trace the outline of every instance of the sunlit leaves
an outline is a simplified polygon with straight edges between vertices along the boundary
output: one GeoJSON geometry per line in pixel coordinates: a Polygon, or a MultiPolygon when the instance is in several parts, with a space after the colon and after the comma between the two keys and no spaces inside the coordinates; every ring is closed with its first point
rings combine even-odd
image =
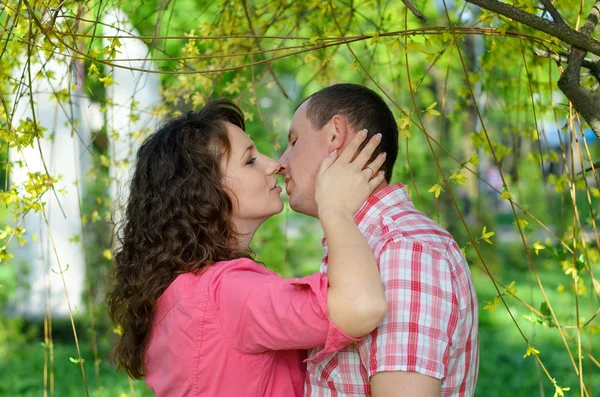
{"type": "Polygon", "coordinates": [[[541,244],[539,240],[537,240],[532,246],[536,255],[538,255],[540,250],[544,250],[546,248],[545,246],[541,244]]]}
{"type": "Polygon", "coordinates": [[[525,358],[531,355],[537,355],[541,352],[529,344],[528,345],[526,352],[523,357],[524,358],[525,358]]]}
{"type": "Polygon", "coordinates": [[[486,301],[486,303],[482,310],[489,310],[491,313],[493,315],[498,307],[501,306],[501,299],[497,296],[490,301],[486,301]]]}
{"type": "Polygon", "coordinates": [[[513,299],[515,294],[516,294],[517,290],[515,286],[515,281],[512,281],[508,286],[504,288],[504,291],[509,295],[510,299],[513,299]]]}
{"type": "Polygon", "coordinates": [[[203,106],[206,102],[206,96],[199,92],[194,92],[191,98],[192,105],[195,110],[199,107],[203,106]]]}
{"type": "Polygon", "coordinates": [[[518,223],[520,229],[524,229],[528,226],[529,222],[524,219],[519,218],[518,220],[513,223],[517,224],[518,223]]]}
{"type": "Polygon", "coordinates": [[[487,231],[487,227],[485,226],[484,225],[480,239],[488,243],[489,244],[493,244],[491,240],[489,239],[496,233],[492,231],[487,231]]]}
{"type": "MultiPolygon", "coordinates": [[[[541,178],[541,162],[547,171],[550,162],[563,164],[561,151],[543,147],[539,155],[537,144],[545,145],[545,140],[535,141],[528,78],[542,102],[536,102],[540,125],[557,110],[559,119],[569,112],[562,100],[554,110],[543,103],[544,97],[550,97],[547,73],[534,62],[531,74],[526,74],[516,45],[522,40],[528,49],[534,43],[526,39],[504,38],[475,32],[483,20],[504,32],[516,33],[509,23],[498,22],[493,13],[483,12],[480,20],[467,25],[474,35],[461,33],[462,26],[454,25],[452,33],[443,18],[421,28],[436,27],[434,32],[388,34],[402,29],[404,7],[399,3],[374,7],[374,3],[357,2],[350,10],[345,4],[310,0],[306,2],[291,2],[288,8],[278,8],[276,3],[252,2],[249,11],[256,38],[235,38],[251,32],[240,2],[220,7],[214,15],[185,15],[183,25],[175,12],[172,26],[185,26],[189,33],[163,30],[164,24],[156,32],[139,30],[142,36],[169,34],[180,38],[171,40],[146,40],[153,47],[148,57],[179,57],[177,61],[157,63],[158,71],[202,71],[242,67],[232,71],[161,76],[164,104],[130,113],[129,121],[135,123],[143,112],[162,119],[173,107],[183,112],[204,106],[211,97],[227,96],[241,103],[250,131],[265,140],[262,123],[269,134],[269,147],[278,148],[275,140],[286,134],[293,108],[302,98],[336,81],[358,82],[390,96],[388,103],[398,118],[400,142],[406,150],[399,158],[393,180],[407,182],[413,172],[420,186],[426,187],[424,208],[445,227],[458,219],[447,211],[454,198],[462,212],[466,205],[462,195],[468,195],[471,212],[463,213],[474,238],[468,244],[460,234],[455,236],[470,252],[480,248],[485,261],[497,242],[489,228],[502,235],[502,240],[521,244],[517,228],[504,224],[515,221],[521,230],[529,227],[533,240],[546,237],[546,226],[571,248],[579,231],[563,231],[562,225],[548,223],[547,213],[563,211],[569,216],[569,199],[548,208],[543,201],[553,200],[573,183],[579,189],[586,189],[582,179],[569,181],[569,174],[541,178]],[[477,180],[488,168],[499,166],[507,179],[506,186],[493,185],[499,192],[490,192],[497,211],[493,211],[477,180]],[[325,48],[340,34],[333,19],[334,14],[346,36],[363,37],[350,45],[356,56],[352,57],[345,43],[325,48]],[[459,37],[463,57],[469,56],[467,77],[463,74],[457,49],[451,42],[459,37]],[[434,138],[433,148],[445,175],[440,177],[432,154],[426,144],[426,135],[434,138]],[[296,54],[250,67],[244,65],[286,55],[286,47],[295,47],[296,54]],[[284,100],[271,74],[272,69],[291,98],[284,100]],[[411,121],[425,115],[424,135],[411,121]],[[277,105],[269,110],[260,105],[263,97],[269,97],[277,105]],[[406,76],[405,52],[409,53],[410,86],[406,76]],[[477,121],[474,100],[482,113],[484,125],[477,121]],[[195,31],[201,36],[229,36],[224,39],[197,39],[195,31]],[[512,217],[508,200],[512,199],[518,220],[512,217]],[[479,46],[485,51],[479,56],[468,51],[479,46]],[[440,195],[449,187],[453,188],[453,195],[440,195]],[[275,116],[281,119],[274,129],[271,122],[275,116]],[[405,109],[395,109],[391,101],[396,101],[405,109]],[[261,38],[262,35],[286,37],[279,39],[261,38]],[[415,92],[415,103],[411,104],[410,91],[415,92]],[[468,144],[469,135],[473,137],[473,146],[468,144]],[[412,162],[409,174],[406,159],[412,162]]],[[[91,59],[85,60],[87,80],[98,87],[100,105],[108,108],[111,98],[104,102],[103,95],[114,82],[107,78],[110,73],[103,62],[128,57],[118,39],[88,48],[87,38],[79,38],[91,59]]],[[[533,258],[539,267],[550,266],[564,284],[562,294],[573,294],[577,278],[577,294],[598,286],[596,280],[589,281],[587,272],[579,270],[575,258],[583,251],[577,240],[577,251],[564,260],[569,264],[561,271],[561,259],[549,258],[550,254],[533,258]]],[[[16,122],[3,141],[14,147],[32,146],[43,129],[30,126],[18,132],[16,122]]],[[[22,200],[23,186],[8,186],[3,197],[11,207],[29,208],[22,200]]],[[[120,168],[124,165],[104,152],[94,158],[98,169],[120,168]]],[[[485,309],[495,312],[503,299],[515,296],[516,288],[514,280],[485,309]]],[[[59,53],[54,36],[53,42],[39,39],[37,52],[59,53]]],[[[106,138],[141,137],[140,132],[106,130],[106,138]]],[[[6,132],[11,109],[0,109],[0,123],[6,132]]],[[[89,222],[103,220],[104,211],[89,211],[85,219],[89,222]]],[[[581,222],[587,233],[593,230],[587,209],[581,222]]],[[[55,99],[69,102],[66,91],[59,87],[55,99]]],[[[528,285],[519,285],[519,294],[526,301],[528,285]]],[[[600,189],[590,186],[592,198],[600,198],[600,189]]],[[[39,73],[36,80],[63,78],[39,73]]],[[[8,93],[19,86],[8,81],[5,85],[8,93]]],[[[28,204],[39,206],[37,191],[28,204]]],[[[508,255],[511,265],[523,256],[520,249],[517,258],[508,255]]],[[[4,59],[18,58],[13,49],[4,59]]],[[[104,251],[94,256],[104,262],[104,251]]],[[[504,257],[505,245],[497,249],[504,257]]],[[[598,262],[590,259],[590,270],[598,262]]],[[[90,26],[82,26],[85,32],[91,32],[90,26]]],[[[55,31],[70,31],[59,26],[55,31]]],[[[576,173],[580,159],[575,158],[576,173]]],[[[586,169],[591,162],[584,159],[586,169]]],[[[577,195],[578,201],[588,197],[577,195]]],[[[547,289],[554,292],[554,284],[547,289]]]]}
{"type": "Polygon", "coordinates": [[[55,99],[57,103],[65,103],[69,101],[71,95],[70,94],[69,90],[65,88],[65,89],[59,90],[52,92],[51,97],[51,98],[55,99]]]}
{"type": "Polygon", "coordinates": [[[7,251],[6,247],[1,247],[0,250],[0,264],[8,262],[10,259],[14,257],[11,253],[7,252],[7,251]]]}
{"type": "Polygon", "coordinates": [[[85,360],[83,359],[76,359],[72,357],[69,357],[69,361],[70,361],[75,364],[80,364],[81,362],[81,364],[85,362],[85,360]]]}
{"type": "Polygon", "coordinates": [[[540,304],[539,314],[533,311],[528,315],[523,317],[527,320],[535,324],[539,324],[547,328],[551,328],[556,327],[552,314],[547,303],[545,301],[540,304]]]}
{"type": "Polygon", "coordinates": [[[377,32],[373,34],[372,39],[371,39],[369,44],[372,45],[373,45],[380,42],[381,41],[380,37],[379,32],[377,32]]]}
{"type": "Polygon", "coordinates": [[[568,183],[568,178],[567,174],[561,174],[558,178],[555,174],[550,174],[548,178],[548,184],[555,187],[555,191],[558,193],[564,192],[567,187],[568,183]]]}
{"type": "Polygon", "coordinates": [[[231,81],[226,83],[224,90],[227,94],[231,95],[239,93],[245,83],[247,79],[243,76],[242,75],[238,75],[231,81]]]}
{"type": "Polygon", "coordinates": [[[445,191],[442,186],[438,183],[436,183],[427,191],[430,193],[434,193],[436,199],[437,198],[438,198],[441,192],[445,191]]]}
{"type": "Polygon", "coordinates": [[[466,176],[462,170],[459,170],[452,173],[449,178],[452,182],[463,185],[467,182],[466,176]]]}
{"type": "Polygon", "coordinates": [[[92,75],[93,74],[99,75],[100,73],[98,67],[97,68],[96,64],[92,63],[88,69],[88,76],[92,75]]]}
{"type": "Polygon", "coordinates": [[[453,40],[453,35],[449,29],[447,29],[443,32],[442,37],[442,39],[444,43],[447,43],[453,40]]]}
{"type": "Polygon", "coordinates": [[[564,397],[564,391],[569,391],[570,389],[570,387],[562,387],[558,385],[556,380],[553,377],[552,381],[553,385],[555,388],[555,392],[553,396],[554,397],[564,397]]]}
{"type": "Polygon", "coordinates": [[[429,117],[430,119],[434,116],[439,116],[440,114],[441,113],[434,108],[437,106],[437,102],[433,102],[432,104],[427,107],[424,111],[429,117]]]}
{"type": "Polygon", "coordinates": [[[5,130],[0,130],[0,137],[3,141],[8,143],[9,147],[16,148],[20,151],[24,148],[30,146],[32,147],[37,137],[42,137],[46,129],[39,125],[39,121],[34,122],[31,118],[27,118],[25,119],[21,119],[17,128],[5,130]]]}
{"type": "Polygon", "coordinates": [[[110,39],[110,43],[108,46],[104,47],[103,52],[106,57],[110,60],[114,60],[116,57],[116,55],[121,52],[118,50],[122,45],[118,38],[114,38],[110,39]]]}
{"type": "Polygon", "coordinates": [[[399,130],[399,135],[400,137],[411,138],[412,135],[410,131],[411,122],[410,117],[406,116],[408,117],[399,118],[397,121],[398,126],[399,130]]]}
{"type": "Polygon", "coordinates": [[[479,155],[475,150],[471,156],[468,162],[472,164],[475,168],[480,163],[480,159],[479,155]]]}
{"type": "Polygon", "coordinates": [[[99,81],[102,82],[105,87],[109,87],[113,85],[114,83],[113,77],[111,76],[105,76],[99,78],[99,81]]]}

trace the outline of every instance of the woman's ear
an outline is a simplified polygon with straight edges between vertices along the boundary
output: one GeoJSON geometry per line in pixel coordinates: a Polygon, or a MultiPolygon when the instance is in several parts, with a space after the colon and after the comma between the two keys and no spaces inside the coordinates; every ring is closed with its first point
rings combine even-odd
{"type": "Polygon", "coordinates": [[[330,124],[332,129],[330,133],[329,142],[329,152],[342,149],[345,145],[346,139],[349,133],[347,120],[343,116],[339,115],[334,115],[332,119],[330,124]]]}

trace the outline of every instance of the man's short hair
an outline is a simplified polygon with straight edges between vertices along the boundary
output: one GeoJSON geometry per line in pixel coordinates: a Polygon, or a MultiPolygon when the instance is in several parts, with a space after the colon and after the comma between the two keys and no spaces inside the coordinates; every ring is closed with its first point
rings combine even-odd
{"type": "Polygon", "coordinates": [[[307,118],[315,130],[321,130],[336,114],[345,117],[351,127],[357,131],[367,128],[369,134],[363,145],[364,146],[372,136],[378,133],[382,133],[382,141],[373,154],[371,161],[381,152],[387,152],[386,160],[381,168],[385,173],[385,178],[389,184],[392,174],[393,168],[398,152],[398,127],[392,112],[384,101],[377,93],[366,87],[354,84],[336,84],[325,88],[309,96],[304,102],[308,102],[307,107],[307,118]]]}

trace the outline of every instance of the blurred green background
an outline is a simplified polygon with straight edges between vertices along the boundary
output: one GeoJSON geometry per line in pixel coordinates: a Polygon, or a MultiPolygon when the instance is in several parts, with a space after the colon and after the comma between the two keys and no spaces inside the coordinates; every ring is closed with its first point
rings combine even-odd
{"type": "MultiPolygon", "coordinates": [[[[55,34],[81,51],[79,62],[86,72],[83,92],[104,109],[108,106],[106,77],[111,75],[110,63],[124,54],[110,54],[110,47],[121,48],[113,39],[108,47],[99,37],[105,28],[100,21],[109,8],[122,8],[147,45],[160,77],[163,104],[150,110],[158,117],[199,108],[210,98],[226,96],[239,102],[247,115],[247,130],[261,151],[277,159],[286,147],[287,129],[295,108],[303,98],[331,83],[350,82],[369,86],[385,98],[400,123],[400,150],[392,181],[407,184],[416,206],[451,232],[468,259],[478,295],[480,311],[480,369],[476,396],[558,396],[556,385],[570,389],[566,395],[600,396],[600,350],[598,346],[600,286],[594,274],[600,270],[597,223],[600,198],[597,170],[591,167],[600,156],[598,138],[577,120],[556,85],[560,70],[555,62],[535,55],[534,48],[562,51],[563,47],[539,32],[458,1],[413,1],[428,19],[421,24],[399,0],[311,2],[281,1],[113,1],[63,1],[54,23],[55,34]],[[523,358],[530,345],[540,353],[523,358]],[[98,75],[89,71],[93,64],[103,69],[98,75]],[[438,198],[434,193],[436,184],[443,188],[438,198]],[[483,236],[494,231],[488,244],[483,236]]],[[[73,316],[85,372],[85,383],[79,363],[72,324],[69,318],[29,318],[0,314],[0,396],[81,396],[87,393],[94,396],[151,396],[143,381],[131,381],[111,364],[110,351],[117,335],[107,315],[104,299],[111,272],[110,240],[112,235],[109,167],[116,167],[105,142],[115,133],[104,126],[94,134],[92,174],[86,176],[81,212],[85,220],[80,241],[86,251],[86,288],[81,307],[73,316]]],[[[252,245],[258,259],[285,277],[301,276],[319,270],[322,232],[318,223],[287,208],[262,226],[252,245]]],[[[19,1],[9,0],[0,14],[5,47],[0,58],[1,70],[27,70],[27,61],[17,55],[27,53],[27,35],[40,49],[49,44],[31,17],[32,13],[19,1]]],[[[0,307],[8,308],[27,283],[25,274],[36,270],[9,258],[0,263],[0,307]]],[[[4,110],[0,115],[2,148],[12,145],[19,136],[5,99],[29,83],[3,72],[0,81],[4,110]]],[[[590,9],[592,2],[556,2],[566,21],[574,21],[590,9]]],[[[13,227],[26,213],[3,194],[2,220],[13,227]]],[[[33,15],[42,17],[60,5],[55,1],[32,2],[33,15]]],[[[10,192],[8,149],[1,151],[4,193],[10,192]]],[[[541,12],[537,1],[520,1],[516,5],[531,12],[541,12]]],[[[587,75],[581,84],[594,88],[594,78],[587,75]]],[[[11,251],[5,235],[3,252],[11,251]]]]}

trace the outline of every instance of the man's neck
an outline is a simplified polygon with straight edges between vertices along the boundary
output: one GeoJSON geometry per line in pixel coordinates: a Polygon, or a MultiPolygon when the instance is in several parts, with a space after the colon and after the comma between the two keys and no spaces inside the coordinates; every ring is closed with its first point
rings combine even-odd
{"type": "Polygon", "coordinates": [[[372,195],[373,195],[384,189],[390,185],[384,180],[383,182],[379,184],[371,194],[372,195]]]}

